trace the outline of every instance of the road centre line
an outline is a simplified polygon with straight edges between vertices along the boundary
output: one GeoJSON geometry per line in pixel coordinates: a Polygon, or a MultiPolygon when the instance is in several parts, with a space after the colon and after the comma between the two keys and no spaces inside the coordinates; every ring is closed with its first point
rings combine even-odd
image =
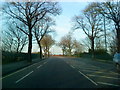
{"type": "Polygon", "coordinates": [[[38,68],[42,67],[42,65],[41,65],[36,68],[38,68]]]}
{"type": "Polygon", "coordinates": [[[98,85],[98,84],[87,76],[81,72],[79,70],[80,75],[81,74],[93,83],[93,84],[98,85]]]}
{"type": "Polygon", "coordinates": [[[21,78],[14,83],[16,83],[20,82],[22,80],[26,77],[30,75],[30,74],[34,72],[32,70],[31,72],[21,78]]]}
{"type": "Polygon", "coordinates": [[[104,76],[95,75],[87,74],[88,76],[99,77],[106,78],[117,79],[117,80],[120,79],[120,78],[117,78],[104,76]]]}
{"type": "Polygon", "coordinates": [[[113,84],[109,83],[101,82],[97,82],[98,84],[102,84],[107,85],[120,87],[120,85],[113,84]]]}
{"type": "Polygon", "coordinates": [[[0,80],[6,78],[15,74],[28,68],[40,63],[41,62],[37,63],[36,63],[24,68],[12,73],[1,78],[0,79],[0,80]]]}

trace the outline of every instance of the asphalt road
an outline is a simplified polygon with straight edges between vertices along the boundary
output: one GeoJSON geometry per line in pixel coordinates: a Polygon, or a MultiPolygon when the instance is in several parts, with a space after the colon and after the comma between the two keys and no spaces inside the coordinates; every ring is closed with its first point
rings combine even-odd
{"type": "Polygon", "coordinates": [[[120,74],[115,71],[114,69],[114,65],[110,64],[103,63],[87,60],[80,59],[74,58],[56,57],[52,57],[50,58],[45,60],[27,67],[15,72],[8,75],[2,78],[2,88],[103,88],[101,87],[108,88],[119,88],[120,86],[120,74]]]}

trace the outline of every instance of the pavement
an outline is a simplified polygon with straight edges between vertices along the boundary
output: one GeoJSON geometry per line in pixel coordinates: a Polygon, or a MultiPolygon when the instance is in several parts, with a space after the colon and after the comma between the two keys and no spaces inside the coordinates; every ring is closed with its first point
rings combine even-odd
{"type": "Polygon", "coordinates": [[[11,73],[16,71],[20,69],[28,66],[38,62],[42,60],[38,58],[35,59],[34,60],[33,58],[32,63],[28,63],[27,60],[23,61],[15,62],[7,64],[3,64],[2,67],[2,76],[4,76],[11,73]]]}
{"type": "Polygon", "coordinates": [[[120,74],[115,71],[114,65],[98,62],[93,61],[89,60],[85,60],[81,58],[77,58],[59,57],[51,57],[49,58],[37,63],[35,63],[29,66],[19,70],[4,77],[2,77],[2,85],[3,89],[6,88],[120,88],[120,74]]]}

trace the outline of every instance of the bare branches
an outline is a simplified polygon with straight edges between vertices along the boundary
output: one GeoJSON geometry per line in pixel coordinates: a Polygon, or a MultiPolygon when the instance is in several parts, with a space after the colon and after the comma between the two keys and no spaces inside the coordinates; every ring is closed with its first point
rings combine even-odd
{"type": "Polygon", "coordinates": [[[60,14],[60,12],[61,8],[59,6],[58,8],[58,3],[54,2],[13,2],[11,3],[7,3],[7,8],[4,8],[5,13],[6,13],[15,20],[21,23],[26,25],[27,26],[27,30],[23,30],[25,29],[23,28],[22,27],[17,25],[16,28],[20,30],[21,32],[25,33],[28,37],[29,43],[28,47],[29,59],[27,60],[31,61],[31,57],[32,45],[32,33],[35,33],[35,35],[37,42],[42,39],[39,38],[42,37],[43,39],[43,37],[47,31],[49,27],[49,26],[48,24],[46,28],[43,28],[43,30],[41,29],[42,31],[42,34],[40,34],[39,29],[38,27],[38,31],[34,31],[33,28],[37,26],[36,24],[40,21],[44,19],[46,19],[44,18],[51,15],[55,16],[60,14]],[[44,31],[46,32],[43,33],[43,32],[44,31]]]}
{"type": "Polygon", "coordinates": [[[3,47],[6,47],[6,51],[7,51],[14,52],[12,51],[19,53],[17,52],[21,52],[23,48],[27,43],[27,36],[22,32],[18,29],[16,27],[15,21],[11,26],[10,23],[6,23],[8,24],[8,30],[4,31],[3,36],[4,34],[3,39],[3,47]]]}
{"type": "Polygon", "coordinates": [[[23,29],[18,26],[15,27],[21,30],[21,31],[27,35],[30,35],[28,33],[23,30],[23,29]]]}
{"type": "Polygon", "coordinates": [[[98,6],[101,10],[98,12],[107,18],[113,21],[114,22],[117,35],[117,51],[120,52],[120,1],[115,2],[111,1],[112,2],[98,3],[98,6]]]}

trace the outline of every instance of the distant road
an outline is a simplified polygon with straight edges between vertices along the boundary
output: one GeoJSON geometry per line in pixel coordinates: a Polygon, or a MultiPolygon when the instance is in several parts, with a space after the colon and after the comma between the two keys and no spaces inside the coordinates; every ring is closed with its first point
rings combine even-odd
{"type": "Polygon", "coordinates": [[[3,83],[2,84],[3,88],[90,88],[109,87],[107,88],[114,87],[120,87],[120,74],[114,71],[114,65],[110,64],[103,63],[87,60],[76,58],[58,57],[50,57],[50,58],[34,64],[28,67],[22,69],[6,76],[2,78],[3,83]]]}

